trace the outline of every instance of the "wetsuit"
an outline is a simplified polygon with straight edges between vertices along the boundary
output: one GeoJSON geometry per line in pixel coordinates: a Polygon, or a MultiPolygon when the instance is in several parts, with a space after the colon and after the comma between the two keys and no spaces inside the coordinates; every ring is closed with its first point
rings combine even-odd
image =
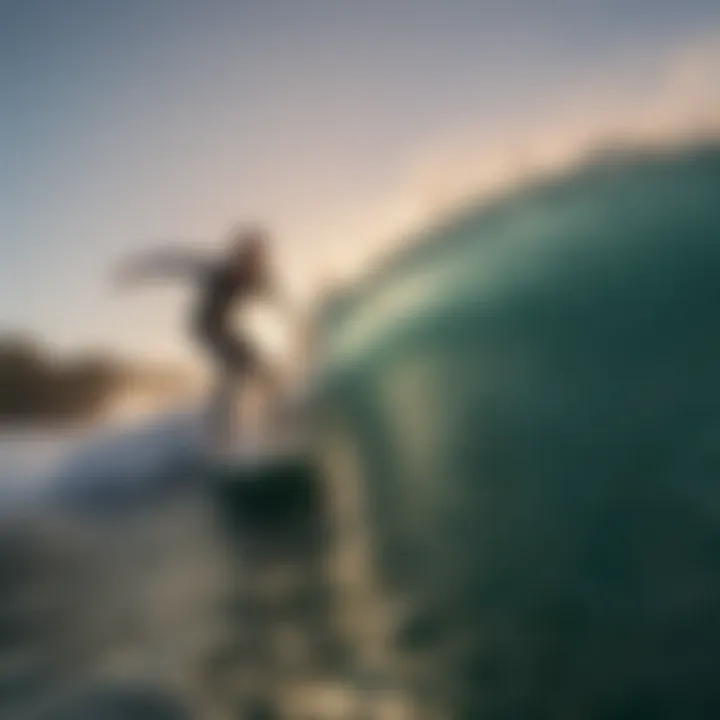
{"type": "Polygon", "coordinates": [[[260,357],[248,339],[232,328],[232,311],[237,303],[252,296],[265,292],[268,286],[267,279],[261,275],[245,268],[223,264],[209,268],[203,284],[200,300],[194,316],[194,333],[201,343],[209,349],[225,371],[235,374],[254,372],[261,370],[260,357]]]}

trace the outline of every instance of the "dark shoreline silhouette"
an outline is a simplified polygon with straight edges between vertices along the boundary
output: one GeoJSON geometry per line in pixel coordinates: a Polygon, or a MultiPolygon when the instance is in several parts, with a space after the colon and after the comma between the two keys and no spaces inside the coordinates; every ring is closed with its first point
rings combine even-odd
{"type": "Polygon", "coordinates": [[[187,382],[187,375],[176,368],[149,367],[117,358],[105,353],[86,351],[67,357],[61,357],[37,340],[22,336],[0,336],[0,423],[18,425],[40,422],[48,424],[88,420],[100,413],[113,398],[134,388],[161,395],[171,395],[181,392],[187,382]]]}

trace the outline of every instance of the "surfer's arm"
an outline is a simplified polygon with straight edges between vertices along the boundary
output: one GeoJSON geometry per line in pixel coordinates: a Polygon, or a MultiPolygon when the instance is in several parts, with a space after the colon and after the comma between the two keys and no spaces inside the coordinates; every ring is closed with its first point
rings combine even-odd
{"type": "Polygon", "coordinates": [[[155,280],[174,279],[178,278],[187,279],[196,279],[208,269],[208,263],[206,259],[186,249],[160,249],[131,258],[122,263],[113,275],[117,285],[126,286],[155,280]]]}

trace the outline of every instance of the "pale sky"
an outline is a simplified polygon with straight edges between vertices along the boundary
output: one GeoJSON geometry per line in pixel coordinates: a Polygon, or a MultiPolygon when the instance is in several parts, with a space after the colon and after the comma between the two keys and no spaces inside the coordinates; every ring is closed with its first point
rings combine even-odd
{"type": "Polygon", "coordinates": [[[446,200],[489,184],[531,157],[546,162],[605,136],[689,131],[720,118],[720,4],[715,0],[577,0],[573,1],[509,0],[0,0],[0,331],[29,330],[64,350],[95,345],[156,360],[195,358],[183,332],[187,290],[153,289],[118,298],[107,281],[114,260],[159,240],[178,238],[214,247],[233,224],[246,220],[263,221],[276,236],[276,257],[293,290],[303,295],[344,264],[356,265],[446,200]]]}

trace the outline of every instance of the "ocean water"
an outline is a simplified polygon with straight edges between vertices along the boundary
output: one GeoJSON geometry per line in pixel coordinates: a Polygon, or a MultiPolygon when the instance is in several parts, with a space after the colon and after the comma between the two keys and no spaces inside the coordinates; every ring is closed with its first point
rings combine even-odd
{"type": "Polygon", "coordinates": [[[470,207],[434,228],[362,280],[326,314],[323,397],[327,434],[341,437],[351,450],[342,465],[356,470],[367,510],[363,527],[372,540],[382,587],[408,614],[386,637],[416,696],[443,718],[582,718],[586,720],[720,717],[716,678],[720,644],[720,602],[718,484],[720,461],[720,332],[720,145],[716,143],[606,157],[544,183],[531,183],[495,204],[470,207]]]}
{"type": "Polygon", "coordinates": [[[0,717],[15,720],[55,720],[294,717],[349,718],[352,712],[367,712],[368,693],[362,689],[350,692],[358,664],[334,627],[327,557],[332,544],[321,516],[301,499],[302,511],[246,513],[237,503],[234,491],[218,493],[199,463],[198,414],[178,412],[91,432],[8,432],[0,443],[2,469],[0,539],[0,717]]]}
{"type": "Polygon", "coordinates": [[[163,462],[182,455],[177,426],[163,417],[144,424],[96,432],[6,432],[0,441],[1,495],[0,543],[0,718],[168,717],[197,716],[190,697],[191,679],[213,639],[214,620],[221,615],[210,599],[220,596],[226,572],[209,511],[198,488],[163,475],[163,462]]]}

